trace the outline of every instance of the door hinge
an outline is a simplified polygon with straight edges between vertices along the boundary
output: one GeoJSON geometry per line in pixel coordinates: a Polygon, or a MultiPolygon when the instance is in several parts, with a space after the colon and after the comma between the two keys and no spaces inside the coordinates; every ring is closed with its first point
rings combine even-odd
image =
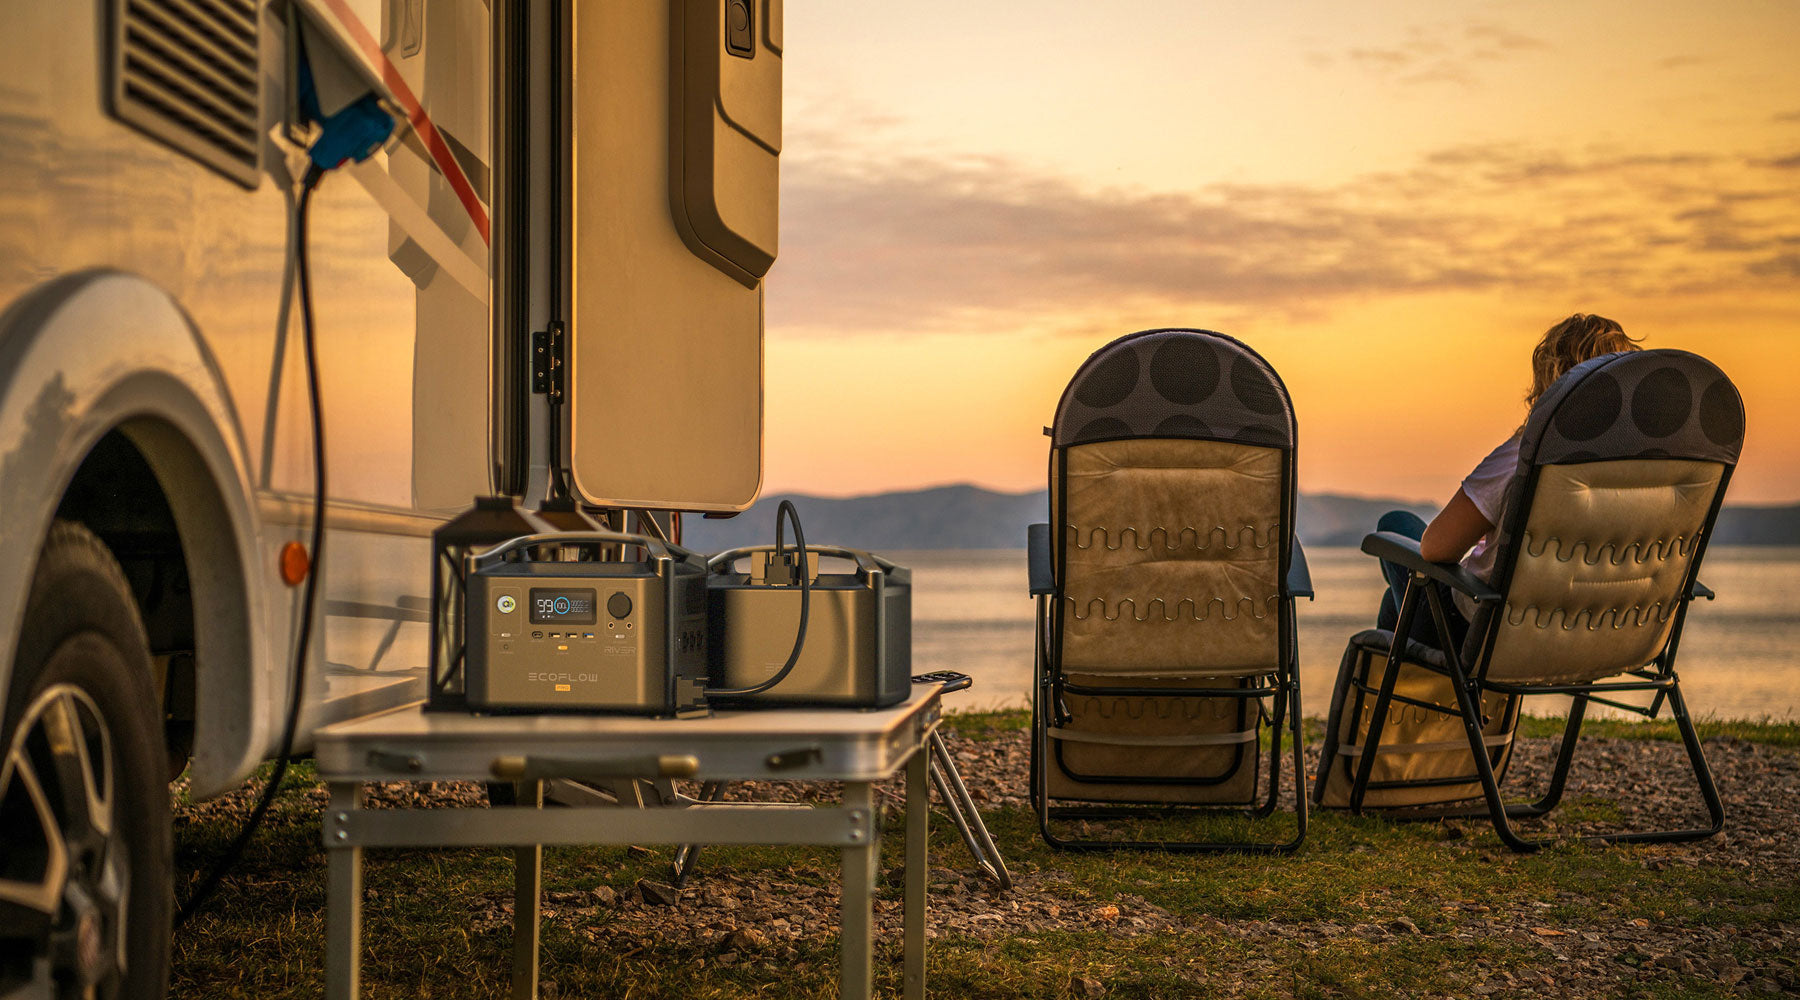
{"type": "Polygon", "coordinates": [[[532,393],[537,394],[547,394],[552,402],[560,402],[564,395],[566,360],[566,329],[563,321],[551,321],[547,330],[532,332],[532,393]]]}

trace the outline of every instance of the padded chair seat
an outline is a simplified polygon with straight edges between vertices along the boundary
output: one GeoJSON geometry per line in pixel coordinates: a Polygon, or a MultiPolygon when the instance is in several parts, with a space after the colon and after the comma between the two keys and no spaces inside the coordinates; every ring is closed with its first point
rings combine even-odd
{"type": "MultiPolygon", "coordinates": [[[[1394,635],[1390,630],[1371,628],[1355,634],[1350,639],[1350,645],[1384,655],[1388,654],[1392,647],[1394,635]]],[[[1447,661],[1443,651],[1415,640],[1408,640],[1404,650],[1404,661],[1426,664],[1440,668],[1447,668],[1447,661]]]]}

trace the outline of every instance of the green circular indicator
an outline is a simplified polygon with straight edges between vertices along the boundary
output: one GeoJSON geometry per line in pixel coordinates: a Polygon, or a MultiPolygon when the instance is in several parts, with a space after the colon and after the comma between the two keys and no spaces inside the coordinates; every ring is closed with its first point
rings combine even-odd
{"type": "Polygon", "coordinates": [[[502,613],[510,613],[514,611],[516,607],[516,601],[514,597],[510,595],[503,595],[498,598],[497,605],[497,609],[502,613]]]}

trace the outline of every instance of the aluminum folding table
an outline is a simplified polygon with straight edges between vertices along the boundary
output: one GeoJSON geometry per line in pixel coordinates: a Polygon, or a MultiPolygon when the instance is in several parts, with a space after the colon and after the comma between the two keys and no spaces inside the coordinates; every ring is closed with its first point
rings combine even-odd
{"type": "Polygon", "coordinates": [[[844,997],[869,997],[872,986],[873,896],[879,846],[873,787],[905,767],[904,988],[908,999],[923,998],[929,755],[925,750],[940,720],[940,684],[916,684],[906,702],[881,710],[801,709],[720,712],[693,720],[615,716],[478,716],[407,709],[328,727],[316,733],[317,767],[331,794],[322,829],[328,860],[327,997],[348,999],[358,996],[361,958],[362,850],[366,847],[514,846],[516,855],[513,997],[536,997],[542,849],[545,844],[807,844],[839,847],[842,858],[841,992],[844,997]],[[654,809],[606,806],[542,809],[544,782],[565,779],[667,789],[677,777],[709,781],[844,781],[843,802],[825,807],[779,803],[705,802],[664,793],[654,809]],[[398,780],[498,780],[519,782],[519,804],[471,809],[361,809],[362,784],[398,780]]]}

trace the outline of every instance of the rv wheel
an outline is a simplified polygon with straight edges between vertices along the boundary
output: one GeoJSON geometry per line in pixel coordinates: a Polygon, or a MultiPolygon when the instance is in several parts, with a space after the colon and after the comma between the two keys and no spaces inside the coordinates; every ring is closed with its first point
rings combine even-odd
{"type": "Polygon", "coordinates": [[[80,525],[57,522],[41,553],[26,606],[0,733],[0,841],[8,846],[0,855],[0,996],[67,997],[162,997],[166,991],[172,890],[169,807],[160,719],[144,632],[124,576],[106,546],[80,525]]]}

